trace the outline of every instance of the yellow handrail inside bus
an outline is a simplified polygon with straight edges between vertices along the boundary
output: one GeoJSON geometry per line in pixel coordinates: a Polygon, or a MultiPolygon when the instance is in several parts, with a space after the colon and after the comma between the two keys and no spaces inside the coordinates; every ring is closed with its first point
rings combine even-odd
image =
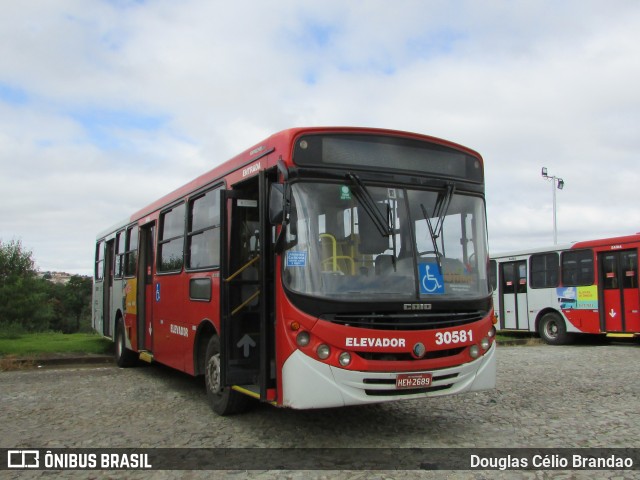
{"type": "Polygon", "coordinates": [[[327,262],[331,262],[332,271],[335,272],[339,271],[338,264],[338,260],[345,260],[351,263],[351,274],[355,276],[355,261],[352,256],[342,255],[337,255],[337,240],[333,235],[324,233],[326,234],[320,234],[320,239],[326,238],[330,240],[331,244],[331,251],[332,255],[325,259],[321,262],[324,267],[327,262]]]}
{"type": "Polygon", "coordinates": [[[337,242],[334,236],[330,234],[320,234],[320,239],[326,238],[330,240],[332,247],[332,255],[326,259],[322,262],[324,264],[326,260],[330,260],[333,259],[333,271],[337,271],[337,242]]]}
{"type": "Polygon", "coordinates": [[[250,266],[257,262],[260,258],[260,255],[257,255],[257,256],[250,260],[243,266],[230,276],[226,279],[224,279],[225,282],[229,282],[232,280],[250,266]]]}
{"type": "Polygon", "coordinates": [[[258,290],[248,298],[231,312],[231,316],[233,316],[245,307],[261,294],[260,290],[258,290]]]}

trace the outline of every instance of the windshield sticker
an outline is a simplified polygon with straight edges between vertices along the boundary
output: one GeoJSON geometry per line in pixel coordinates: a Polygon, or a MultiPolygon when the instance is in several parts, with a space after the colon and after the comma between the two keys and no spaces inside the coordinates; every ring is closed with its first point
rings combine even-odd
{"type": "Polygon", "coordinates": [[[286,257],[286,267],[306,267],[307,263],[307,251],[288,251],[286,257]]]}
{"type": "Polygon", "coordinates": [[[388,188],[388,198],[391,199],[397,199],[396,190],[395,188],[388,188]]]}
{"type": "Polygon", "coordinates": [[[425,294],[445,294],[444,285],[444,281],[437,263],[433,262],[429,262],[427,263],[422,263],[418,264],[418,268],[420,281],[420,293],[425,294]]]}
{"type": "Polygon", "coordinates": [[[351,191],[349,187],[349,186],[344,185],[340,187],[340,199],[343,200],[350,200],[352,199],[351,195],[351,191]]]}

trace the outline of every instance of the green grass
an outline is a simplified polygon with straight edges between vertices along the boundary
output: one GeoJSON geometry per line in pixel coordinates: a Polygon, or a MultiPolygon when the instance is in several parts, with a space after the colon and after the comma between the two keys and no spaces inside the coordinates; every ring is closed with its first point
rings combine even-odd
{"type": "Polygon", "coordinates": [[[69,354],[73,353],[84,354],[105,354],[110,352],[112,347],[113,343],[97,334],[78,333],[72,334],[66,334],[51,332],[45,333],[22,334],[14,338],[2,338],[0,335],[0,357],[6,356],[21,357],[45,356],[53,354],[69,354]]]}

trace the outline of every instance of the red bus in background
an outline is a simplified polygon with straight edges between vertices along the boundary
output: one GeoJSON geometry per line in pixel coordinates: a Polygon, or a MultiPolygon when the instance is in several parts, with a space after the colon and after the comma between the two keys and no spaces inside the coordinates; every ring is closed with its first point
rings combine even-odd
{"type": "Polygon", "coordinates": [[[502,254],[491,257],[491,275],[494,288],[494,299],[499,328],[505,330],[537,332],[547,344],[562,344],[570,342],[576,333],[603,334],[614,337],[632,337],[640,335],[640,292],[638,270],[638,249],[640,245],[640,234],[627,236],[579,242],[568,245],[502,254]]]}
{"type": "Polygon", "coordinates": [[[97,236],[93,308],[93,328],[115,341],[117,364],[125,368],[141,360],[158,362],[195,376],[204,375],[210,406],[220,415],[243,411],[251,398],[281,406],[303,409],[362,404],[492,389],[495,383],[495,351],[492,301],[489,284],[483,162],[476,152],[446,141],[413,133],[375,129],[334,127],[289,129],[276,134],[157,201],[97,236]]]}

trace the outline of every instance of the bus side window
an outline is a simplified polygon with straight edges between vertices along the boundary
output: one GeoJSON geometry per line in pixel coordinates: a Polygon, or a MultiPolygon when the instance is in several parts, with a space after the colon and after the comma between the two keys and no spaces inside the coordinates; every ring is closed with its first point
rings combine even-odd
{"type": "Polygon", "coordinates": [[[95,267],[94,278],[97,280],[102,280],[104,276],[104,240],[97,243],[96,249],[95,262],[95,267]]]}
{"type": "Polygon", "coordinates": [[[135,275],[137,270],[137,261],[138,239],[138,228],[136,224],[127,229],[126,234],[124,269],[125,276],[130,277],[135,275]]]}
{"type": "Polygon", "coordinates": [[[559,258],[558,253],[554,252],[549,253],[535,254],[530,256],[530,264],[531,278],[530,282],[532,288],[554,288],[558,286],[559,274],[559,258]]]}
{"type": "Polygon", "coordinates": [[[581,286],[592,285],[594,276],[593,261],[593,252],[590,250],[579,250],[577,251],[567,251],[562,254],[562,284],[565,286],[581,286]]]}

